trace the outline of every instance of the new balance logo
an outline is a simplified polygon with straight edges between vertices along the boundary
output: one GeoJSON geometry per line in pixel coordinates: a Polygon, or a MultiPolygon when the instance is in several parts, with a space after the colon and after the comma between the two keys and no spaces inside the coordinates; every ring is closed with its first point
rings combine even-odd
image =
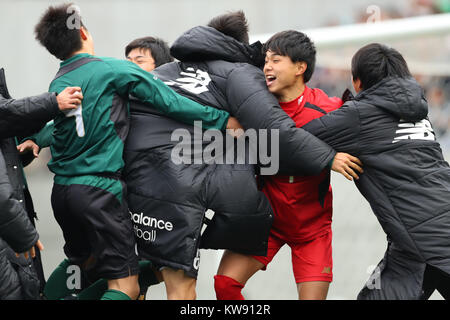
{"type": "Polygon", "coordinates": [[[419,122],[406,122],[400,119],[397,132],[396,130],[396,135],[392,143],[398,142],[402,140],[430,140],[434,141],[436,138],[430,122],[428,119],[424,119],[419,122]]]}
{"type": "Polygon", "coordinates": [[[208,73],[204,71],[200,70],[194,70],[191,66],[185,70],[189,72],[181,72],[180,75],[185,77],[178,78],[174,81],[166,81],[165,84],[169,86],[177,86],[185,90],[198,95],[204,92],[208,91],[208,86],[211,81],[211,79],[208,73]]]}

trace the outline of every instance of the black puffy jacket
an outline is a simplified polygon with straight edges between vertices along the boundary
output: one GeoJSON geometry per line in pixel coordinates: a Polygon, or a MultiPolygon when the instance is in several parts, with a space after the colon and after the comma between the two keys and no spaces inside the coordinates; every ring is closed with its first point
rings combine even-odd
{"type": "Polygon", "coordinates": [[[6,85],[3,69],[0,69],[0,271],[0,299],[30,299],[39,297],[39,291],[43,289],[44,280],[39,251],[36,259],[28,260],[23,257],[17,258],[13,252],[24,252],[29,249],[35,244],[39,237],[34,225],[34,210],[31,198],[25,182],[23,171],[22,160],[18,153],[14,136],[18,135],[23,136],[33,133],[40,129],[59,112],[55,94],[48,93],[39,96],[16,100],[10,98],[6,85]]]}
{"type": "Polygon", "coordinates": [[[367,90],[363,91],[339,109],[309,123],[302,127],[332,145],[338,151],[347,152],[359,158],[364,163],[364,172],[356,182],[356,186],[369,203],[388,238],[389,245],[385,256],[371,277],[370,282],[360,293],[359,299],[417,299],[421,296],[425,268],[428,264],[450,275],[450,167],[443,157],[441,149],[427,116],[428,106],[422,89],[412,77],[407,79],[391,77],[383,80],[367,90]]]}
{"type": "MultiPolygon", "coordinates": [[[[139,254],[157,263],[179,269],[189,270],[194,265],[198,248],[229,249],[247,254],[264,255],[267,249],[267,241],[272,219],[272,212],[267,199],[258,189],[255,179],[255,167],[246,154],[246,161],[242,164],[222,164],[201,162],[189,164],[176,164],[173,160],[181,143],[189,147],[199,144],[201,150],[205,151],[208,143],[196,138],[194,129],[142,107],[135,101],[131,101],[131,127],[125,148],[126,171],[125,176],[129,195],[128,200],[138,242],[139,254]],[[180,141],[172,136],[177,128],[191,137],[192,141],[180,141]],[[210,209],[215,213],[213,218],[204,212],[210,209]]],[[[180,61],[164,65],[151,72],[179,93],[200,103],[225,110],[238,119],[245,129],[279,130],[279,167],[283,172],[295,174],[316,174],[322,171],[334,157],[335,151],[321,141],[298,127],[280,107],[277,100],[267,89],[264,74],[254,63],[261,65],[263,61],[261,44],[245,45],[209,27],[194,27],[177,39],[171,49],[172,55],[180,61]]]]}

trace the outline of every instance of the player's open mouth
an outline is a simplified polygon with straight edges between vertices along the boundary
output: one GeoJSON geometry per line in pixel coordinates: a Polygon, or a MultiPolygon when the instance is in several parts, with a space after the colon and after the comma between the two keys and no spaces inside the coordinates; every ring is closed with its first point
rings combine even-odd
{"type": "Polygon", "coordinates": [[[276,77],[272,75],[267,75],[266,78],[266,85],[269,87],[276,79],[276,77]]]}

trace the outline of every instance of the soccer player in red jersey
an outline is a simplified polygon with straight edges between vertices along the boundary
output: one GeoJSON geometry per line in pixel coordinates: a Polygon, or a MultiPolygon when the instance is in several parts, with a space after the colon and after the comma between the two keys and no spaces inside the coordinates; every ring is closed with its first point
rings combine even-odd
{"type": "MultiPolygon", "coordinates": [[[[290,245],[292,253],[292,263],[299,299],[325,300],[327,296],[329,285],[332,280],[332,194],[329,169],[325,169],[319,176],[289,176],[281,175],[258,177],[263,179],[263,191],[270,201],[275,216],[269,238],[267,256],[251,256],[229,251],[224,252],[215,280],[216,298],[233,300],[244,299],[241,292],[249,278],[259,270],[264,270],[284,244],[290,245]]],[[[285,31],[275,34],[265,45],[266,57],[264,71],[269,91],[277,97],[281,107],[295,122],[297,127],[301,127],[310,121],[338,108],[344,103],[340,98],[329,98],[322,90],[306,86],[314,71],[316,51],[313,43],[305,34],[295,31],[285,31]]],[[[350,180],[358,174],[356,172],[342,173],[350,180]]],[[[360,167],[354,167],[355,171],[363,172],[360,167]]],[[[355,161],[362,165],[356,157],[355,161]]]]}

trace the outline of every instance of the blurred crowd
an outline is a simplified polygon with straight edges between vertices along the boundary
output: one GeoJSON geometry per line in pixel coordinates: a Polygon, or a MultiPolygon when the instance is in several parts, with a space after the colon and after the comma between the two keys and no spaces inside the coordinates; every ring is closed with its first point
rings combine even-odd
{"type": "MultiPolygon", "coordinates": [[[[450,74],[445,76],[439,75],[434,75],[432,71],[425,74],[416,73],[410,62],[410,69],[414,76],[423,87],[429,104],[429,116],[439,143],[440,142],[445,155],[450,156],[450,74]]],[[[407,4],[392,2],[392,7],[383,7],[379,12],[379,16],[380,20],[395,19],[450,12],[450,0],[410,0],[407,4]]],[[[346,88],[352,89],[350,70],[328,68],[318,64],[314,76],[309,82],[309,86],[314,87],[318,87],[325,91],[329,96],[341,96],[346,88]]],[[[450,63],[450,35],[437,39],[439,50],[431,50],[427,45],[429,56],[424,56],[423,53],[419,53],[420,61],[426,64],[437,60],[446,65],[450,63]],[[436,51],[438,51],[439,57],[430,55],[436,51]]],[[[372,13],[366,8],[357,11],[352,21],[345,21],[345,23],[366,23],[372,13]]],[[[391,44],[407,57],[407,46],[391,44]]],[[[422,52],[419,41],[415,41],[411,50],[422,52]]],[[[327,26],[343,24],[331,19],[327,26]]]]}

